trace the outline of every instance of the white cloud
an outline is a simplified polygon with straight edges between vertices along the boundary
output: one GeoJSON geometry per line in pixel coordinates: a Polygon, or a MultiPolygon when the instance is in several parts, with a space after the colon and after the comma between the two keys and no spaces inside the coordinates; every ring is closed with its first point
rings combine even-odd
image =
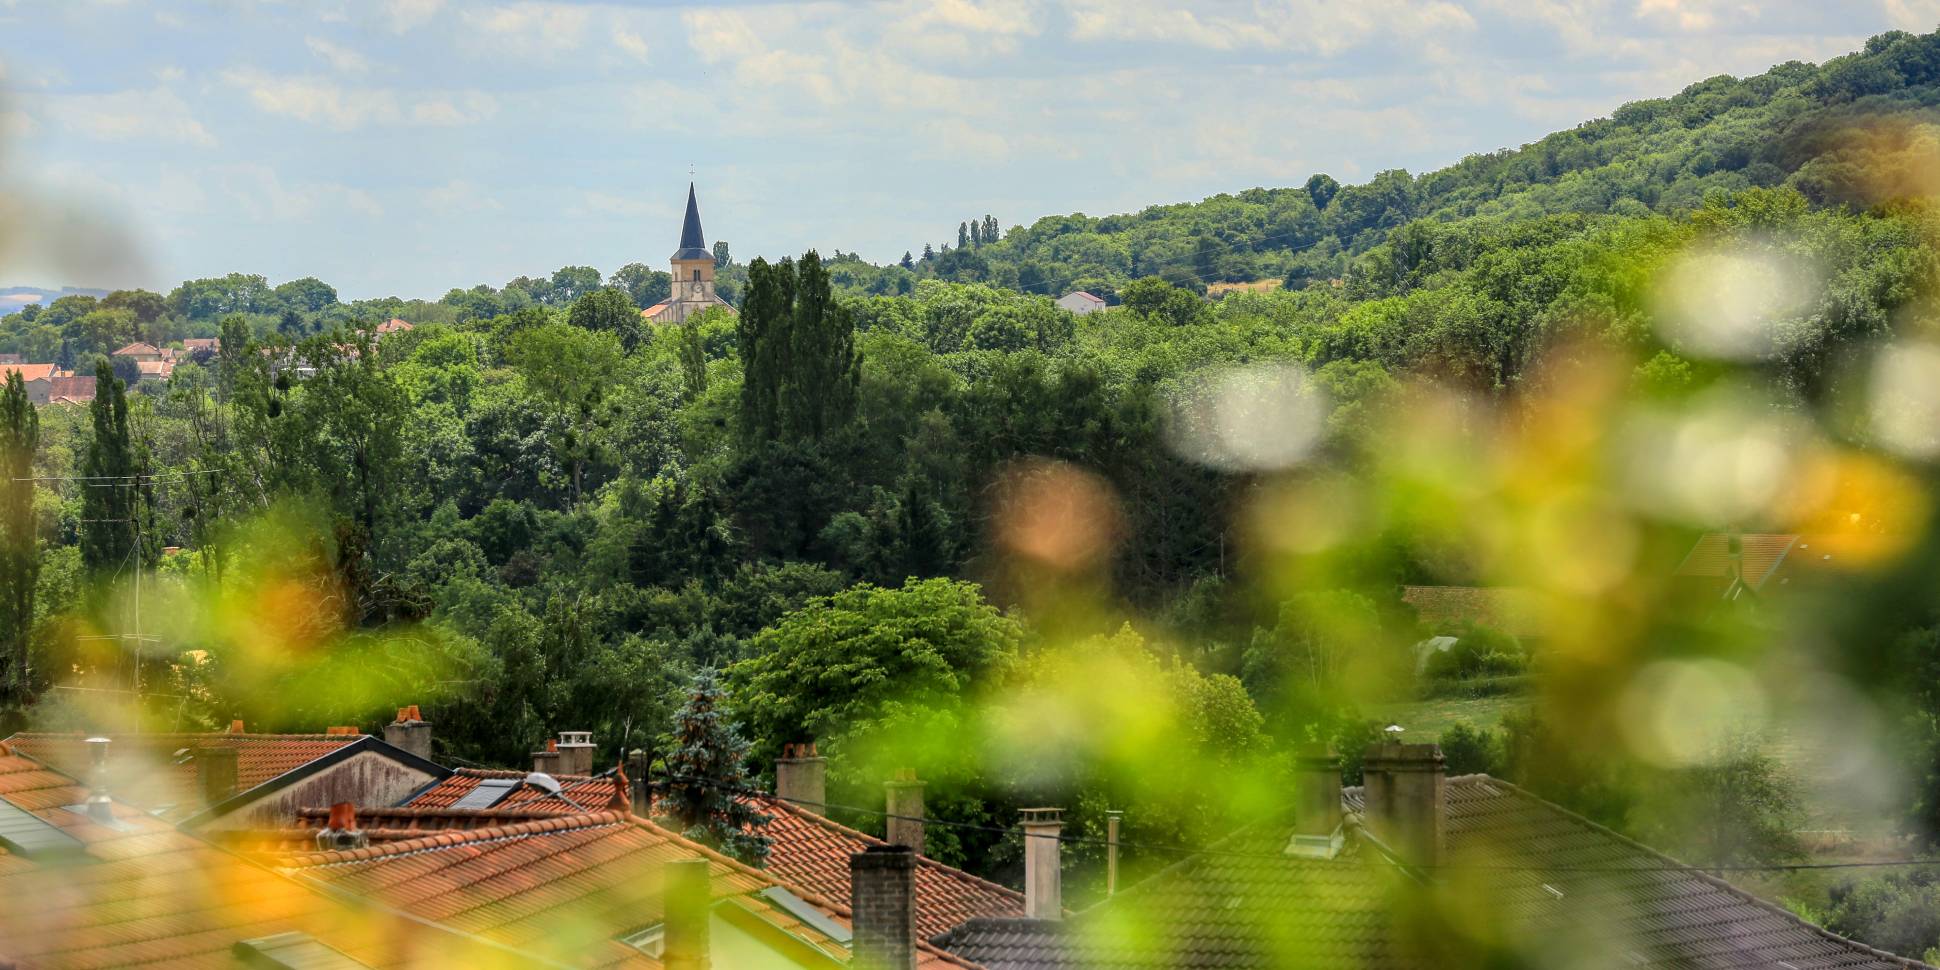
{"type": "Polygon", "coordinates": [[[223,72],[224,81],[243,90],[258,108],[269,113],[325,125],[340,130],[351,130],[370,124],[388,125],[409,124],[444,126],[472,124],[494,117],[497,107],[495,100],[481,92],[463,92],[453,95],[428,94],[414,98],[401,97],[396,91],[384,88],[353,88],[312,76],[273,76],[249,68],[223,72]]]}
{"type": "Polygon", "coordinates": [[[489,194],[485,188],[477,183],[466,179],[454,179],[425,192],[422,198],[426,207],[442,215],[448,215],[472,212],[503,210],[503,205],[489,194]]]}
{"type": "Polygon", "coordinates": [[[177,82],[183,80],[186,75],[184,70],[177,66],[170,65],[158,68],[154,73],[157,80],[165,84],[177,82]]]}
{"type": "Polygon", "coordinates": [[[1086,41],[1143,41],[1186,44],[1216,50],[1258,49],[1303,52],[1330,57],[1382,36],[1416,37],[1474,30],[1476,23],[1465,8],[1444,0],[1416,4],[1407,0],[1363,0],[1353,4],[1319,0],[1222,0],[1185,10],[1169,0],[1074,0],[1069,11],[1074,39],[1086,41]]]}
{"type": "Polygon", "coordinates": [[[649,48],[646,40],[638,34],[624,28],[617,28],[613,35],[614,45],[631,58],[644,62],[648,60],[649,48]]]}
{"type": "Polygon", "coordinates": [[[361,53],[334,43],[323,38],[312,36],[305,39],[306,46],[315,54],[341,73],[359,75],[369,73],[370,63],[361,53]]]}
{"type": "Polygon", "coordinates": [[[443,7],[443,0],[386,0],[386,12],[392,28],[396,33],[404,33],[429,21],[443,7]]]}
{"type": "Polygon", "coordinates": [[[101,94],[73,94],[52,96],[36,99],[44,118],[68,130],[102,140],[115,141],[144,139],[177,142],[203,147],[213,147],[218,141],[193,115],[188,104],[166,87],[147,90],[130,90],[101,94]]]}
{"type": "Polygon", "coordinates": [[[581,6],[557,3],[520,2],[513,4],[466,11],[463,19],[473,33],[475,43],[489,49],[512,53],[551,55],[574,50],[582,45],[592,12],[581,6]]]}

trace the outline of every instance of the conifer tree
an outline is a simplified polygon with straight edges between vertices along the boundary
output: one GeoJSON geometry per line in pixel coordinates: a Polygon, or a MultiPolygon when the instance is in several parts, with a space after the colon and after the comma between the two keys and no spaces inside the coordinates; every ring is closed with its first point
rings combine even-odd
{"type": "Polygon", "coordinates": [[[931,244],[925,243],[923,248],[921,260],[925,263],[933,261],[935,257],[935,253],[931,244]]]}
{"type": "Polygon", "coordinates": [[[717,269],[724,268],[730,264],[730,253],[728,241],[718,239],[713,246],[713,255],[715,263],[717,269]]]}
{"type": "Polygon", "coordinates": [[[723,694],[716,672],[705,667],[691,679],[687,700],[675,716],[672,751],[666,758],[667,779],[664,807],[682,826],[684,837],[715,847],[746,863],[759,866],[765,861],[771,840],[759,831],[769,823],[771,818],[738,795],[749,787],[744,765],[749,746],[719,709],[723,694]]]}
{"type": "Polygon", "coordinates": [[[911,270],[915,267],[912,253],[906,250],[898,264],[905,270],[911,270]]]}
{"type": "Polygon", "coordinates": [[[983,234],[981,221],[972,221],[969,223],[970,237],[970,242],[973,247],[980,247],[983,242],[983,234]]]}
{"type": "Polygon", "coordinates": [[[960,222],[958,236],[957,248],[960,249],[966,248],[970,242],[968,222],[960,222]]]}
{"type": "Polygon", "coordinates": [[[987,243],[994,243],[998,241],[1001,234],[1001,230],[997,221],[992,215],[987,214],[983,221],[983,240],[987,243]]]}
{"type": "Polygon", "coordinates": [[[125,564],[146,565],[147,555],[143,550],[141,563],[132,563],[149,486],[142,478],[145,460],[131,433],[125,387],[106,358],[96,359],[96,395],[90,406],[93,432],[81,467],[91,486],[81,490],[83,504],[81,546],[83,564],[91,570],[113,572],[125,564]]]}
{"type": "Polygon", "coordinates": [[[29,399],[19,370],[8,373],[4,391],[0,391],[0,468],[7,478],[0,486],[0,586],[5,592],[0,597],[0,649],[4,656],[5,699],[16,704],[26,700],[30,692],[29,645],[33,625],[39,562],[34,508],[33,464],[38,445],[38,414],[29,399]]]}

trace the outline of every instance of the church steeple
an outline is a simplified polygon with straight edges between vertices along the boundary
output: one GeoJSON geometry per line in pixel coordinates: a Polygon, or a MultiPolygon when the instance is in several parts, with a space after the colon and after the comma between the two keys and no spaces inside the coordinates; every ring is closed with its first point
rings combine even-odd
{"type": "Polygon", "coordinates": [[[694,185],[690,181],[690,187],[682,233],[678,250],[671,258],[675,261],[713,259],[712,253],[707,247],[701,225],[694,185]]]}

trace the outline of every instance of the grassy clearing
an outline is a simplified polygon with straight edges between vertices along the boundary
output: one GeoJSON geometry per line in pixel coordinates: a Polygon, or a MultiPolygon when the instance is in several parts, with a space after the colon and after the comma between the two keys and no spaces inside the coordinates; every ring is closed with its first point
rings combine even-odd
{"type": "Polygon", "coordinates": [[[1404,728],[1403,740],[1412,743],[1435,742],[1444,730],[1461,721],[1483,730],[1495,730],[1506,713],[1528,709],[1528,697],[1517,695],[1439,698],[1380,705],[1370,708],[1370,715],[1387,723],[1398,724],[1404,728]]]}

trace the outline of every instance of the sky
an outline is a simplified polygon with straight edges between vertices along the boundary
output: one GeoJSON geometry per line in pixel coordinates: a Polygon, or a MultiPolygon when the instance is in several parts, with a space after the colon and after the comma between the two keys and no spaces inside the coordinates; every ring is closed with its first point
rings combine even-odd
{"type": "Polygon", "coordinates": [[[1927,32],[1940,25],[1940,0],[1061,0],[833,0],[807,4],[449,0],[0,0],[0,285],[172,288],[180,280],[243,271],[280,281],[314,274],[348,298],[423,297],[580,263],[608,272],[635,260],[661,269],[674,248],[691,170],[710,242],[727,239],[736,259],[842,249],[879,262],[953,239],[959,221],[992,213],[1006,227],[1061,213],[1109,214],[1262,186],[1298,185],[1316,171],[1357,183],[1384,169],[1432,170],[1469,154],[1514,146],[1717,74],[1752,75],[1785,60],[1825,61],[1890,28],[1927,32]]]}

